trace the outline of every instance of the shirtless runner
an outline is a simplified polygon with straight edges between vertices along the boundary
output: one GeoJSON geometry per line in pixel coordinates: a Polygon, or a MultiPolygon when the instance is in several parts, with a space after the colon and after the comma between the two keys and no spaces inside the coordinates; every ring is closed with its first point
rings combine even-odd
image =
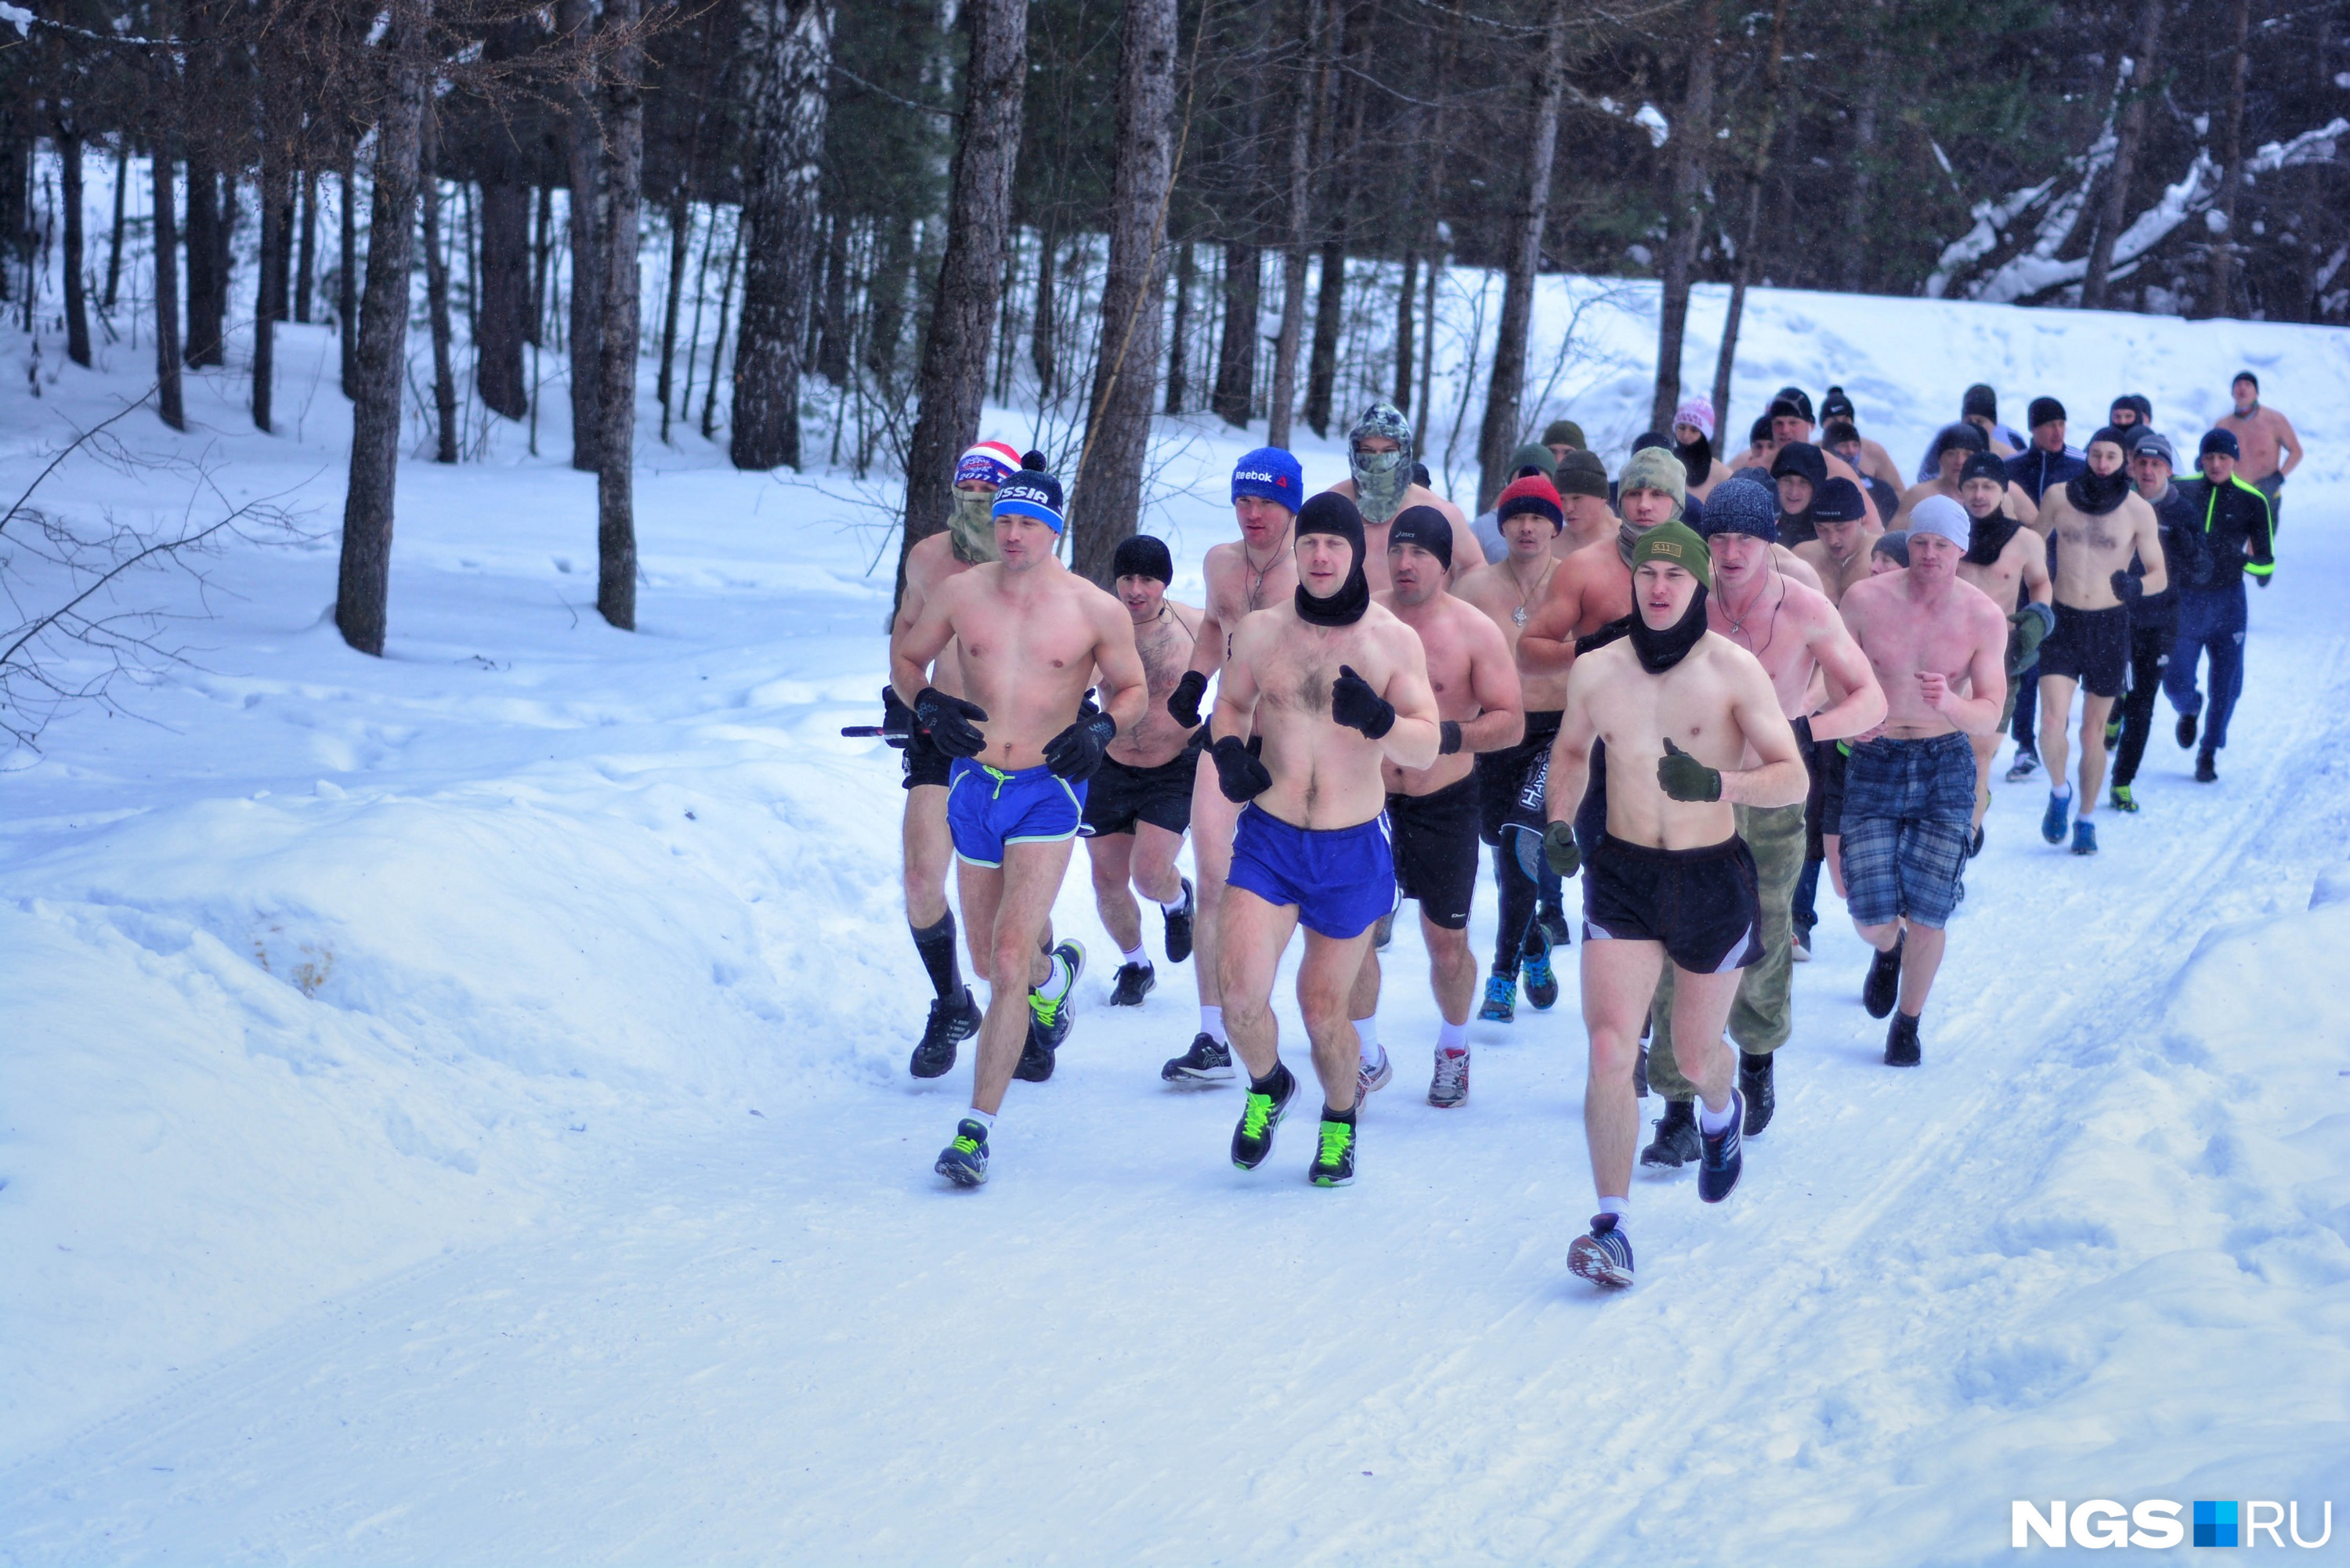
{"type": "Polygon", "coordinates": [[[2269,500],[2272,539],[2281,525],[2281,491],[2285,479],[2300,463],[2304,453],[2291,421],[2283,414],[2261,403],[2258,378],[2251,369],[2240,370],[2230,387],[2232,411],[2217,421],[2217,428],[2227,429],[2236,436],[2240,452],[2236,472],[2269,500]]]}
{"type": "Polygon", "coordinates": [[[1968,475],[1987,476],[1996,470],[2001,486],[1997,504],[2006,515],[2026,525],[2036,525],[2038,510],[2030,493],[2009,478],[2005,462],[1987,448],[1974,426],[1963,423],[1947,428],[1933,448],[1938,467],[1934,475],[1906,491],[1893,525],[1905,526],[1915,504],[1935,494],[1960,501],[1968,475]]]}
{"type": "Polygon", "coordinates": [[[1977,767],[1976,804],[1972,815],[1969,857],[1980,853],[1985,815],[1991,802],[1990,779],[1993,761],[2012,717],[2016,691],[2038,663],[2040,646],[2055,623],[2046,541],[2040,533],[2017,518],[2036,519],[2037,508],[2027,514],[2011,511],[2005,503],[2017,493],[2001,459],[1987,452],[1970,454],[1962,467],[1958,497],[1968,516],[1969,544],[1957,569],[1959,576],[1985,594],[2007,615],[2011,628],[2005,659],[2008,690],[1999,727],[1991,732],[1970,735],[1977,767]]]}
{"type": "MultiPolygon", "coordinates": [[[[1742,971],[1762,957],[1754,860],[1735,830],[1734,807],[1798,805],[1808,787],[1800,751],[1767,672],[1750,652],[1708,629],[1705,589],[1712,570],[1705,544],[1684,524],[1669,521],[1646,530],[1632,547],[1636,606],[1627,635],[1575,659],[1548,777],[1555,781],[1584,781],[1596,746],[1606,744],[1605,830],[1591,836],[1586,876],[1582,994],[1590,1053],[1584,1114],[1599,1212],[1568,1252],[1572,1271],[1606,1287],[1632,1283],[1633,1252],[1624,1227],[1638,1129],[1634,1081],[1641,1027],[1666,962],[1675,969],[1675,1035],[1680,1068],[1702,1101],[1700,1197],[1719,1203],[1736,1185],[1742,1165],[1740,1126],[1743,1109],[1722,1032],[1742,971]],[[1740,768],[1751,749],[1760,765],[1740,768]]],[[[1545,855],[1563,875],[1574,874],[1583,858],[1573,823],[1582,790],[1553,788],[1546,806],[1545,855]]]]}
{"type": "MultiPolygon", "coordinates": [[[[925,1029],[912,1054],[909,1071],[918,1078],[936,1078],[952,1070],[960,1043],[979,1031],[982,1012],[960,973],[955,922],[944,888],[952,849],[947,821],[948,776],[952,759],[935,746],[890,687],[885,685],[883,732],[892,735],[903,731],[903,774],[902,868],[904,900],[911,936],[935,992],[925,1029]]],[[[906,555],[904,591],[890,629],[893,640],[915,625],[933,591],[949,579],[997,558],[991,507],[998,487],[1022,468],[1021,456],[1003,441],[975,443],[957,462],[948,527],[916,543],[906,555]]],[[[951,641],[939,653],[929,674],[930,683],[951,696],[965,696],[958,648],[951,641]]]]}
{"type": "MultiPolygon", "coordinates": [[[[1887,703],[1868,663],[1825,596],[1777,572],[1771,560],[1776,518],[1759,485],[1722,485],[1703,519],[1712,573],[1706,607],[1708,628],[1754,656],[1769,678],[1782,714],[1790,720],[1809,774],[1815,750],[1869,729],[1883,720],[1887,703]],[[1814,676],[1821,677],[1826,703],[1814,711],[1814,676]]],[[[1739,1087],[1744,1101],[1743,1137],[1756,1137],[1771,1123],[1775,1104],[1774,1054],[1792,1034],[1793,900],[1807,851],[1806,800],[1787,805],[1735,807],[1735,829],[1753,858],[1760,912],[1761,961],[1742,972],[1727,1023],[1739,1054],[1739,1087]]],[[[1668,965],[1661,973],[1651,1012],[1648,1080],[1666,1099],[1666,1110],[1642,1164],[1677,1167],[1700,1155],[1694,1088],[1677,1065],[1674,1046],[1675,971],[1668,965]]],[[[1740,765],[1758,768],[1762,756],[1750,745],[1740,765]]]]}
{"type": "MultiPolygon", "coordinates": [[[[1295,456],[1279,448],[1262,448],[1245,454],[1236,464],[1231,483],[1232,505],[1242,538],[1210,547],[1204,562],[1207,605],[1195,639],[1190,667],[1164,704],[1174,722],[1187,729],[1198,727],[1209,680],[1225,666],[1238,627],[1248,614],[1286,601],[1297,587],[1291,526],[1304,498],[1302,471],[1295,456]]],[[[1233,1069],[1221,997],[1216,943],[1222,898],[1240,808],[1220,791],[1216,769],[1202,746],[1192,786],[1191,825],[1195,875],[1194,974],[1200,1003],[1200,1026],[1188,1052],[1163,1064],[1162,1080],[1177,1085],[1205,1085],[1231,1079],[1233,1069]]]]}
{"type": "Polygon", "coordinates": [[[999,562],[975,567],[941,585],[892,649],[892,683],[939,749],[954,758],[948,788],[948,819],[958,860],[959,892],[972,962],[990,979],[992,993],[981,1029],[972,1106],[933,1168],[954,1185],[973,1188],[988,1179],[988,1135],[1032,1028],[1043,1024],[1048,1049],[1066,1035],[1070,994],[1085,955],[1073,941],[1040,954],[1037,942],[1065,875],[1084,810],[1087,784],[1113,739],[1139,724],[1147,695],[1130,616],[1117,600],[1063,566],[1053,547],[1063,527],[1061,487],[1050,474],[1024,470],[1003,483],[992,504],[999,562]],[[959,642],[968,696],[961,699],[929,685],[926,670],[951,640],[959,642]],[[1097,674],[1102,710],[1081,715],[1080,701],[1097,674]],[[1053,1010],[1050,1021],[1028,1001],[1035,987],[1053,1010]]]}
{"type": "MultiPolygon", "coordinates": [[[[1467,929],[1478,866],[1480,796],[1471,764],[1478,756],[1512,750],[1523,737],[1525,713],[1510,644],[1486,615],[1446,588],[1453,543],[1451,524],[1432,507],[1409,507],[1393,523],[1388,536],[1390,588],[1372,597],[1419,636],[1440,722],[1439,755],[1425,768],[1382,763],[1396,883],[1402,898],[1416,900],[1440,1018],[1429,1102],[1443,1109],[1464,1105],[1469,1090],[1468,1023],[1478,975],[1467,929]]],[[[1366,1094],[1388,1083],[1391,1066],[1377,1038],[1376,1018],[1383,972],[1376,947],[1362,961],[1349,1009],[1358,1037],[1360,1090],[1366,1094]]]]}
{"type": "Polygon", "coordinates": [[[1226,1022],[1252,1081],[1230,1150],[1235,1166],[1252,1171],[1264,1161],[1297,1085],[1281,1060],[1270,995],[1282,955],[1301,922],[1306,933],[1296,992],[1325,1100],[1310,1180],[1326,1188],[1351,1183],[1356,1165],[1359,1051],[1347,1004],[1377,920],[1392,907],[1396,876],[1384,815],[1383,763],[1426,770],[1440,756],[1440,723],[1418,635],[1372,598],[1364,566],[1364,528],[1352,500],[1325,492],[1310,500],[1296,520],[1298,586],[1290,601],[1252,614],[1234,634],[1210,731],[1221,791],[1242,810],[1220,919],[1218,958],[1226,1022]],[[1253,754],[1245,739],[1253,725],[1263,754],[1253,754]]]}
{"type": "Polygon", "coordinates": [[[1708,399],[1693,397],[1683,400],[1674,414],[1671,431],[1677,454],[1683,458],[1688,493],[1704,501],[1717,484],[1731,477],[1731,469],[1715,452],[1713,442],[1716,422],[1712,406],[1708,399]]]}
{"type": "MultiPolygon", "coordinates": [[[[1513,1022],[1522,970],[1529,1002],[1539,1011],[1555,1004],[1559,989],[1551,961],[1553,946],[1567,940],[1559,880],[1544,867],[1538,882],[1504,838],[1504,826],[1531,774],[1548,754],[1565,701],[1565,672],[1533,673],[1519,668],[1525,727],[1515,746],[1480,753],[1473,762],[1480,796],[1480,836],[1492,849],[1500,905],[1494,954],[1478,1017],[1485,1022],[1513,1022]]],[[[1492,618],[1514,657],[1521,636],[1564,562],[1553,550],[1565,535],[1561,497],[1543,481],[1532,476],[1514,481],[1496,500],[1501,528],[1509,548],[1505,558],[1465,575],[1452,591],[1492,618]]]]}
{"type": "Polygon", "coordinates": [[[1139,1006],[1155,984],[1155,972],[1143,948],[1141,914],[1131,891],[1137,889],[1161,908],[1165,951],[1170,963],[1185,962],[1192,950],[1194,911],[1191,885],[1176,868],[1176,857],[1189,826],[1201,733],[1178,723],[1164,707],[1191,662],[1201,611],[1165,597],[1173,571],[1170,551],[1159,538],[1139,534],[1121,542],[1113,557],[1114,587],[1133,624],[1137,649],[1146,674],[1149,697],[1142,721],[1111,743],[1088,787],[1081,833],[1087,842],[1097,913],[1122,953],[1109,1001],[1112,1006],[1139,1006]]]}
{"type": "MultiPolygon", "coordinates": [[[[1793,442],[1814,446],[1814,433],[1815,423],[1807,397],[1797,388],[1783,388],[1769,408],[1772,430],[1773,457],[1769,466],[1775,474],[1777,455],[1793,442]]],[[[1887,524],[1868,498],[1859,472],[1839,456],[1823,452],[1821,455],[1829,478],[1840,477],[1852,483],[1861,496],[1873,531],[1881,531],[1887,524]]]]}
{"type": "Polygon", "coordinates": [[[2106,766],[2106,721],[2123,691],[2129,658],[2129,601],[2163,589],[2168,580],[2157,514],[2134,490],[2126,469],[2126,447],[2120,432],[2106,426],[2090,438],[2086,471],[2043,494],[2042,524],[2051,541],[2056,625],[2039,649],[2039,751],[2053,787],[2040,828],[2050,845],[2064,842],[2067,813],[2077,805],[2070,848],[2077,856],[2098,850],[2093,821],[2106,766]],[[2084,689],[2078,795],[2064,776],[2072,702],[2076,687],[2084,689]],[[2134,553],[2144,562],[2145,576],[2134,578],[2128,571],[2134,553]]]}
{"type": "Polygon", "coordinates": [[[2008,626],[2001,606],[1957,576],[1957,564],[1970,539],[1964,510],[1945,497],[1922,502],[1911,519],[1908,567],[1855,585],[1840,606],[1845,619],[1877,675],[1887,704],[1886,721],[1851,745],[1841,817],[1842,858],[1850,913],[1860,934],[1876,950],[1863,991],[1864,1004],[1874,1018],[1893,1013],[1884,1059],[1887,1065],[1915,1066],[1922,1060],[1918,1023],[1946,947],[1945,925],[1959,902],[1974,796],[1975,767],[1967,736],[1993,732],[2003,704],[2008,626]]]}
{"type": "Polygon", "coordinates": [[[1350,475],[1329,489],[1355,503],[1362,518],[1369,556],[1364,567],[1374,590],[1387,588],[1387,529],[1404,508],[1420,504],[1434,507],[1452,524],[1456,537],[1454,577],[1486,563],[1466,517],[1459,508],[1413,479],[1413,434],[1409,418],[1389,403],[1373,402],[1347,436],[1350,475]]]}
{"type": "Polygon", "coordinates": [[[1815,573],[1822,590],[1832,603],[1839,603],[1846,591],[1869,575],[1869,559],[1873,544],[1883,530],[1871,527],[1860,492],[1847,481],[1829,479],[1811,504],[1810,516],[1817,536],[1794,549],[1795,556],[1815,573]]]}

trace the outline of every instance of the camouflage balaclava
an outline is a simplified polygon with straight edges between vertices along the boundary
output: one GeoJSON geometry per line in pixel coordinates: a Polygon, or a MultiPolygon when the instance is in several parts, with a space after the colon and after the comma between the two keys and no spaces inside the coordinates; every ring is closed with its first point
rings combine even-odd
{"type": "Polygon", "coordinates": [[[1367,524],[1380,524],[1390,522],[1401,509],[1411,483],[1414,460],[1412,429],[1407,417],[1390,403],[1374,402],[1349,432],[1349,463],[1360,514],[1367,524]],[[1381,437],[1397,442],[1396,452],[1368,455],[1359,449],[1363,439],[1381,437]]]}
{"type": "Polygon", "coordinates": [[[948,528],[951,551],[957,560],[968,564],[986,564],[1001,559],[993,533],[993,493],[955,490],[948,528]]]}

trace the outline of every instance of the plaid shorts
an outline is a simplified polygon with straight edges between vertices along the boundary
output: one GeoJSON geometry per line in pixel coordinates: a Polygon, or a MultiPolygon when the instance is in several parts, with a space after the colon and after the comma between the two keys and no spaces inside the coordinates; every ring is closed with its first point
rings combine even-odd
{"type": "Polygon", "coordinates": [[[1883,926],[1901,915],[1928,929],[1942,929],[1960,900],[1975,797],[1975,766],[1971,746],[1962,732],[1917,740],[1884,738],[1851,748],[1841,820],[1842,856],[1849,913],[1860,926],[1883,926]]]}

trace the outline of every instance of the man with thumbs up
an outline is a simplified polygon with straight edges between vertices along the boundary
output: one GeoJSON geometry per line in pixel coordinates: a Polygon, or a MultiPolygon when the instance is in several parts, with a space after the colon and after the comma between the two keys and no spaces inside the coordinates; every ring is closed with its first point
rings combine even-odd
{"type": "MultiPolygon", "coordinates": [[[[1721,1202],[1740,1177],[1742,1105],[1722,1031],[1743,970],[1762,957],[1755,861],[1736,831],[1733,806],[1783,807],[1805,800],[1809,776],[1769,673],[1752,653],[1708,627],[1706,599],[1712,566],[1706,542],[1678,521],[1648,528],[1631,547],[1633,613],[1627,636],[1575,659],[1548,776],[1554,781],[1586,779],[1594,743],[1605,742],[1607,827],[1589,846],[1581,966],[1583,1005],[1591,1046],[1584,1118],[1600,1206],[1590,1231],[1569,1249],[1569,1268],[1597,1284],[1618,1289],[1632,1282],[1633,1257],[1625,1225],[1638,1124],[1633,1080],[1642,1024],[1664,963],[1674,966],[1673,1049],[1680,1072],[1699,1091],[1701,1199],[1721,1202]]],[[[1563,876],[1582,867],[1573,828],[1580,791],[1557,791],[1546,803],[1545,855],[1563,876]]]]}

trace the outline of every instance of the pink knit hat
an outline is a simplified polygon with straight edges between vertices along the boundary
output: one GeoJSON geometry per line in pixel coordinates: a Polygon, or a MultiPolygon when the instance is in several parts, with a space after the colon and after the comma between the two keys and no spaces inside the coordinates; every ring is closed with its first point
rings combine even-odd
{"type": "Polygon", "coordinates": [[[1674,423],[1690,425],[1700,430],[1709,441],[1715,436],[1716,421],[1710,400],[1693,397],[1683,401],[1674,414],[1674,423]]]}

